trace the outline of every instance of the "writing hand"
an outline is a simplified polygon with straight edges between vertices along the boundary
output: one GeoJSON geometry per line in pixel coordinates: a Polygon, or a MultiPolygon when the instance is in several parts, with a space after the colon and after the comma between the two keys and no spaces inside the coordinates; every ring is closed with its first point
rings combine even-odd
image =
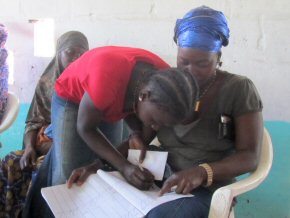
{"type": "Polygon", "coordinates": [[[175,192],[179,194],[188,194],[194,189],[202,185],[207,178],[207,175],[203,168],[196,166],[195,167],[177,172],[178,173],[175,173],[167,179],[164,183],[162,188],[161,189],[159,194],[160,196],[168,192],[170,192],[173,187],[176,186],[175,192]]]}
{"type": "Polygon", "coordinates": [[[138,134],[134,134],[130,136],[129,141],[129,148],[132,149],[136,149],[141,150],[141,152],[139,157],[139,161],[141,164],[144,160],[146,155],[146,146],[142,138],[143,137],[138,134]]]}
{"type": "Polygon", "coordinates": [[[127,181],[131,184],[139,189],[143,190],[147,190],[152,186],[154,181],[154,177],[150,171],[145,168],[140,169],[139,167],[131,164],[127,164],[124,168],[125,169],[121,172],[127,181]]]}

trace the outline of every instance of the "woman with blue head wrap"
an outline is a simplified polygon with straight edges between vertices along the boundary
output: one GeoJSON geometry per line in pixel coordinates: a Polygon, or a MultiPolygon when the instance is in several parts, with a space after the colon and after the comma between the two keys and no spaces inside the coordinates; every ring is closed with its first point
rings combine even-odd
{"type": "Polygon", "coordinates": [[[205,6],[201,6],[190,11],[181,19],[177,19],[174,34],[174,40],[180,48],[194,48],[199,49],[210,52],[219,52],[222,46],[227,46],[229,41],[229,29],[227,24],[227,20],[222,12],[217,11],[205,6]]]}
{"type": "Polygon", "coordinates": [[[160,205],[149,212],[145,217],[208,217],[211,198],[214,191],[223,185],[231,183],[236,176],[255,170],[257,166],[257,157],[259,157],[263,130],[262,107],[262,101],[253,83],[248,78],[229,73],[220,69],[221,46],[227,46],[229,42],[229,30],[226,18],[223,13],[205,6],[192,9],[181,19],[177,19],[174,31],[174,40],[178,46],[177,67],[192,74],[196,79],[200,88],[199,99],[194,108],[194,115],[181,125],[170,128],[162,128],[158,130],[157,136],[163,147],[169,152],[168,163],[172,169],[167,171],[172,173],[163,184],[161,194],[168,192],[174,187],[176,192],[185,194],[192,193],[195,197],[179,199],[160,205]]]}

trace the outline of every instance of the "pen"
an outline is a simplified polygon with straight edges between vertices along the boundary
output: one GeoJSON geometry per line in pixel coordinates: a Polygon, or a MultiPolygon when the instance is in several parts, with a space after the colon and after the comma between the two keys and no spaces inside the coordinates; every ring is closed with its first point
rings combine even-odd
{"type": "Polygon", "coordinates": [[[140,170],[143,171],[144,171],[144,169],[141,164],[137,159],[135,159],[140,170]]]}

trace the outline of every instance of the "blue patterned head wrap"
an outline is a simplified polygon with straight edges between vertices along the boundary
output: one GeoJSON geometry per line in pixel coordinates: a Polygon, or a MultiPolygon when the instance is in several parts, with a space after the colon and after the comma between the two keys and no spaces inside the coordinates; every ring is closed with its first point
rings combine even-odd
{"type": "Polygon", "coordinates": [[[227,46],[229,41],[229,30],[226,19],[223,13],[210,8],[206,6],[201,6],[190,11],[181,19],[177,19],[174,31],[174,40],[179,47],[186,48],[195,48],[211,52],[219,52],[222,46],[227,46]]]}

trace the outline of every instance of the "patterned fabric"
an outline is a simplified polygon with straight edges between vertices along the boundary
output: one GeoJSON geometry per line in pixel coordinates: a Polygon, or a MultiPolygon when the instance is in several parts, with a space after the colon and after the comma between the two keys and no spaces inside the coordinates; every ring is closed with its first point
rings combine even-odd
{"type": "MultiPolygon", "coordinates": [[[[0,214],[0,218],[14,218],[18,217],[24,206],[25,199],[31,183],[32,175],[38,171],[31,169],[25,170],[21,170],[19,162],[25,150],[21,150],[12,152],[5,157],[0,163],[0,214]]],[[[36,162],[36,169],[40,169],[39,168],[45,156],[40,156],[36,162]]]]}
{"type": "Polygon", "coordinates": [[[8,54],[7,50],[5,48],[5,44],[7,39],[8,33],[6,27],[2,24],[0,24],[0,124],[7,104],[8,92],[8,79],[9,73],[8,66],[6,62],[6,61],[8,54]]]}
{"type": "MultiPolygon", "coordinates": [[[[38,133],[35,147],[37,154],[43,154],[46,146],[51,146],[51,127],[46,125],[50,124],[50,109],[52,92],[54,83],[63,70],[60,61],[60,54],[63,50],[72,46],[77,46],[88,50],[88,42],[86,37],[81,33],[77,31],[71,31],[62,35],[57,42],[56,54],[43,73],[37,85],[33,99],[27,116],[26,123],[25,133],[31,130],[37,130],[38,133]]],[[[45,156],[38,157],[36,164],[36,169],[21,170],[20,165],[20,160],[25,150],[21,151],[16,151],[9,154],[0,162],[0,218],[6,218],[7,217],[12,218],[17,217],[20,212],[22,211],[31,180],[33,179],[45,156]]]]}
{"type": "Polygon", "coordinates": [[[19,162],[24,152],[25,151],[15,151],[6,156],[0,163],[0,194],[1,192],[0,199],[0,217],[11,218],[17,217],[19,213],[23,207],[26,195],[31,179],[31,171],[22,171],[20,168],[19,162]]]}

